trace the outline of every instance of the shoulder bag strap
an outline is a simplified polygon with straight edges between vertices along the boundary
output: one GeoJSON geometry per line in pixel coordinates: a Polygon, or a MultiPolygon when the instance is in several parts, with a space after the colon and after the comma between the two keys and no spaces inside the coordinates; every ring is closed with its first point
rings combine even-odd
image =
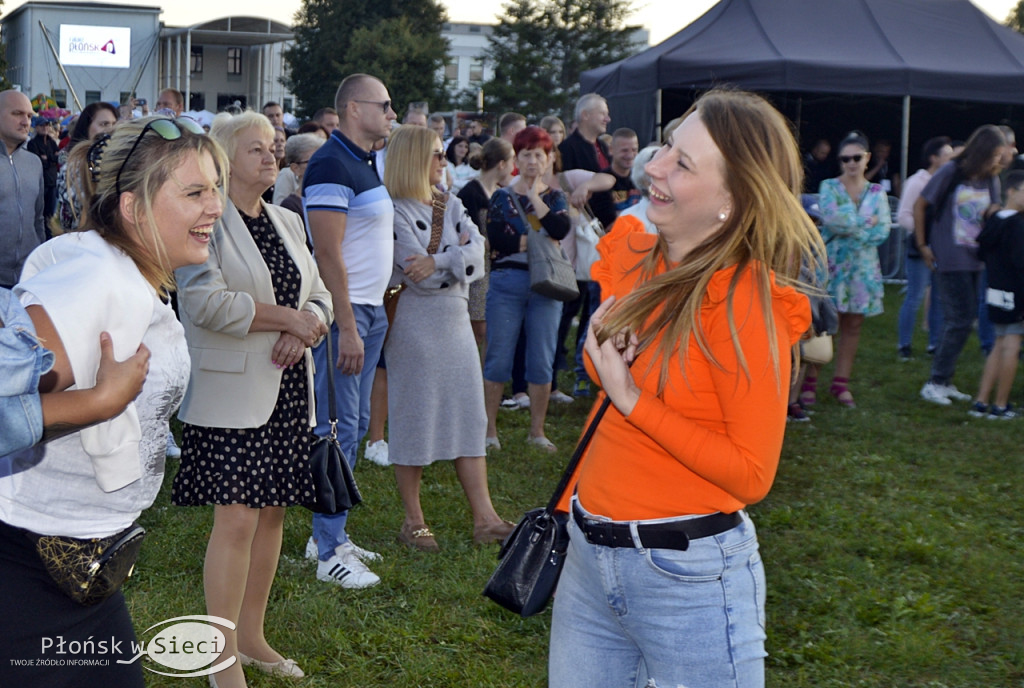
{"type": "MultiPolygon", "coordinates": [[[[328,322],[328,332],[324,337],[326,345],[326,355],[328,398],[328,411],[330,426],[330,437],[335,438],[338,419],[335,395],[335,384],[334,373],[336,364],[333,354],[333,347],[331,330],[328,322]]],[[[326,314],[327,310],[326,305],[317,300],[312,300],[308,303],[314,304],[326,314]]]]}
{"type": "Polygon", "coordinates": [[[568,485],[582,457],[594,434],[599,423],[610,404],[610,399],[606,394],[601,404],[580,440],[561,479],[552,496],[545,508],[547,514],[553,513],[568,485]]]}
{"type": "Polygon", "coordinates": [[[447,194],[443,194],[435,192],[432,199],[432,214],[431,237],[427,247],[427,254],[436,254],[441,242],[445,210],[446,210],[447,194]]]}
{"type": "Polygon", "coordinates": [[[528,220],[528,215],[523,208],[518,198],[518,194],[510,187],[508,190],[509,197],[519,213],[525,228],[529,233],[531,226],[528,220]]]}

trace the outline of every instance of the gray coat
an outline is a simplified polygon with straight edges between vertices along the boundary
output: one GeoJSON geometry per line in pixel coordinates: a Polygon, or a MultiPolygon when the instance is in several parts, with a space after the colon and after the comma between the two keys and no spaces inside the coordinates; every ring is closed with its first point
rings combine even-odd
{"type": "Polygon", "coordinates": [[[43,217],[44,201],[44,184],[42,167],[39,157],[28,151],[23,144],[9,156],[7,161],[0,160],[0,286],[12,286],[18,282],[23,264],[31,251],[46,240],[43,217]]]}

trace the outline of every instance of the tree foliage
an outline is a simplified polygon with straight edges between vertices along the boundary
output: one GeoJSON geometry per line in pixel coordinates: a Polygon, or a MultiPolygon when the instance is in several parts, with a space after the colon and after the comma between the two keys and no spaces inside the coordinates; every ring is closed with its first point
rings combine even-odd
{"type": "Polygon", "coordinates": [[[321,107],[332,105],[338,85],[345,76],[355,73],[368,73],[380,78],[388,88],[400,115],[405,102],[424,101],[437,104],[447,101],[444,80],[440,75],[448,50],[447,42],[441,35],[442,24],[447,20],[445,9],[435,0],[303,0],[294,24],[295,44],[284,53],[291,73],[283,82],[300,100],[302,113],[309,115],[321,107]]]}
{"type": "Polygon", "coordinates": [[[1004,23],[1007,26],[1019,32],[1024,33],[1024,0],[1020,0],[1010,11],[1004,23]]]}
{"type": "Polygon", "coordinates": [[[491,36],[486,58],[494,68],[494,78],[484,85],[487,109],[494,111],[513,110],[533,118],[556,112],[570,118],[574,103],[579,95],[579,76],[584,71],[625,58],[632,52],[630,34],[639,27],[624,25],[631,11],[628,0],[511,0],[503,6],[504,13],[491,36]]]}

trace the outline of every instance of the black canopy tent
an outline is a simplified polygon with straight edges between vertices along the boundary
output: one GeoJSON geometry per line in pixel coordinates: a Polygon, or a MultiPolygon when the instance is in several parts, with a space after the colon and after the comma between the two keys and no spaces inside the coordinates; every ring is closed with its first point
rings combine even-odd
{"type": "Polygon", "coordinates": [[[995,111],[1008,119],[1011,105],[1024,105],[1024,36],[992,20],[967,0],[722,0],[697,20],[662,43],[632,57],[582,74],[581,93],[598,92],[607,98],[613,122],[652,137],[665,117],[679,114],[679,103],[713,86],[729,83],[751,90],[786,94],[788,116],[799,120],[804,98],[835,101],[854,96],[879,98],[902,113],[901,158],[905,178],[912,97],[956,104],[990,103],[986,116],[995,111]],[[668,101],[676,105],[671,110],[663,107],[668,101]]]}

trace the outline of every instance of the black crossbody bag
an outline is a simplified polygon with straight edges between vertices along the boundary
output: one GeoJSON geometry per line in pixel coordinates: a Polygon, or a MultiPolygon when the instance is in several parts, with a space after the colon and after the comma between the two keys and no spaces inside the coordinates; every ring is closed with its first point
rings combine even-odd
{"type": "Polygon", "coordinates": [[[503,543],[498,553],[499,563],[486,585],[483,594],[501,606],[526,618],[543,611],[552,597],[565,561],[569,540],[567,525],[569,516],[564,513],[555,513],[555,508],[565,491],[600,421],[610,404],[610,399],[606,396],[583,435],[559,483],[547,505],[527,512],[503,543]]]}

